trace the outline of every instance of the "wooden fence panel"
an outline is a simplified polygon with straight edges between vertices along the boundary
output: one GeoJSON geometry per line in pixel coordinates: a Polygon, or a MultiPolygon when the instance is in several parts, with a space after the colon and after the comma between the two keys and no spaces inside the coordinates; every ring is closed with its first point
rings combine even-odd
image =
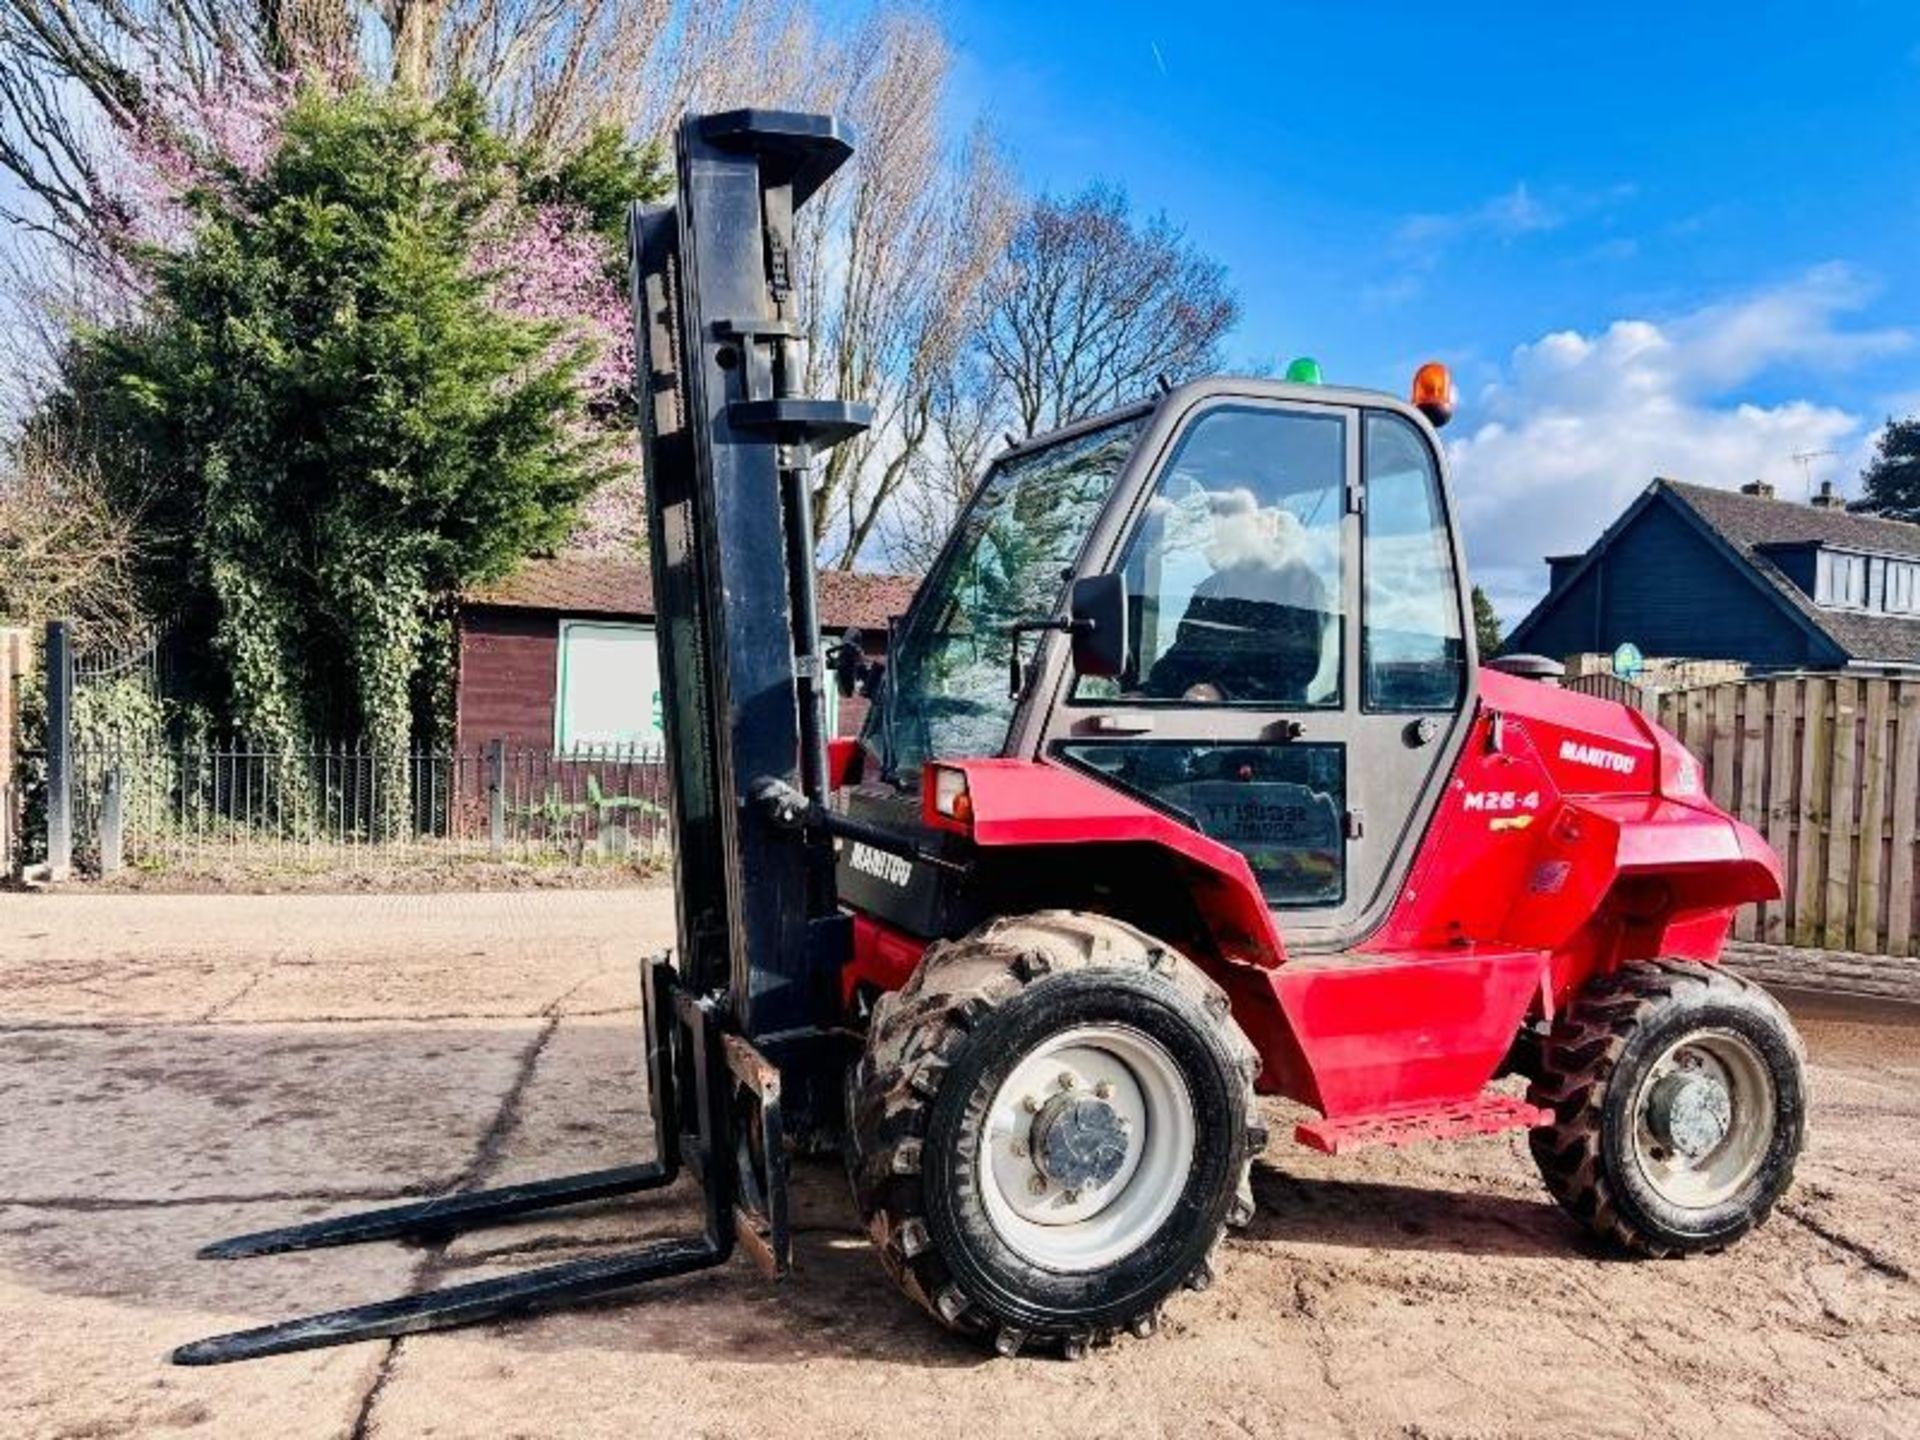
{"type": "Polygon", "coordinates": [[[1896,956],[1909,955],[1913,930],[1915,888],[1916,792],[1920,790],[1920,682],[1897,682],[1896,715],[1892,754],[1892,816],[1887,887],[1888,902],[1887,953],[1896,956]]]}
{"type": "Polygon", "coordinates": [[[1791,943],[1817,948],[1822,942],[1823,891],[1821,884],[1824,833],[1832,752],[1832,734],[1828,706],[1831,681],[1824,677],[1807,675],[1801,682],[1800,732],[1801,736],[1796,806],[1791,943]]]}
{"type": "MultiPolygon", "coordinates": [[[[1766,681],[1765,691],[1768,702],[1769,746],[1767,810],[1764,831],[1771,847],[1788,863],[1793,855],[1797,808],[1794,800],[1797,749],[1796,743],[1799,685],[1794,679],[1766,681]]],[[[1764,907],[1765,919],[1761,937],[1769,943],[1784,944],[1789,940],[1793,890],[1789,879],[1782,899],[1764,907]]]]}
{"type": "Polygon", "coordinates": [[[1783,899],[1743,910],[1735,919],[1735,937],[1775,944],[1876,955],[1907,956],[1920,948],[1920,680],[1811,674],[1706,685],[1647,697],[1648,714],[1683,742],[1701,763],[1704,787],[1714,802],[1762,833],[1783,862],[1783,899]]]}
{"type": "Polygon", "coordinates": [[[1738,771],[1738,746],[1740,742],[1740,692],[1746,685],[1715,685],[1709,699],[1709,748],[1707,752],[1707,769],[1713,778],[1710,792],[1714,803],[1724,810],[1738,810],[1740,806],[1740,775],[1738,771]]]}
{"type": "Polygon", "coordinates": [[[1828,949],[1846,949],[1849,943],[1848,908],[1850,897],[1849,881],[1855,853],[1855,795],[1858,749],[1858,681],[1842,676],[1833,681],[1833,708],[1826,822],[1826,866],[1821,944],[1828,949]]]}
{"type": "Polygon", "coordinates": [[[1682,741],[1702,760],[1703,766],[1711,762],[1712,744],[1710,732],[1710,687],[1702,687],[1685,692],[1685,734],[1682,741]]]}
{"type": "Polygon", "coordinates": [[[1889,681],[1878,679],[1864,681],[1864,726],[1861,745],[1859,822],[1850,900],[1851,938],[1849,949],[1863,953],[1879,953],[1882,947],[1882,877],[1886,860],[1885,841],[1887,773],[1886,760],[1886,736],[1889,713],[1889,681]]]}
{"type": "MultiPolygon", "coordinates": [[[[1729,685],[1721,687],[1737,715],[1740,772],[1736,814],[1764,833],[1767,823],[1764,787],[1766,775],[1766,730],[1769,714],[1765,687],[1750,685],[1729,685]]],[[[1744,906],[1736,915],[1735,932],[1738,939],[1753,940],[1761,938],[1766,922],[1764,907],[1744,906]]]]}

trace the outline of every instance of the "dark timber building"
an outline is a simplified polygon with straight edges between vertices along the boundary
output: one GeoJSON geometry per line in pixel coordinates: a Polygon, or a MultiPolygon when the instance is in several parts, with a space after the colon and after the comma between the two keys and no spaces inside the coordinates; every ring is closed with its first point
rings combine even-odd
{"type": "Polygon", "coordinates": [[[1557,656],[1607,651],[1629,640],[1647,655],[1742,661],[1755,670],[1824,669],[1878,672],[1920,671],[1920,525],[1849,513],[1828,484],[1808,505],[1775,498],[1771,487],[1757,482],[1736,492],[1657,478],[1584,554],[1548,557],[1551,590],[1509,636],[1506,649],[1557,656]]]}

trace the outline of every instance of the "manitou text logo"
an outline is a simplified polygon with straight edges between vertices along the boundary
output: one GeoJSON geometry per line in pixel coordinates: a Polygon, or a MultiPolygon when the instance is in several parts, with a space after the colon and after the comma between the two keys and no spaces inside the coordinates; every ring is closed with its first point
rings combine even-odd
{"type": "Polygon", "coordinates": [[[1623,775],[1631,775],[1636,767],[1635,759],[1627,754],[1566,739],[1560,746],[1559,757],[1570,762],[1623,775]]]}
{"type": "Polygon", "coordinates": [[[847,860],[851,868],[899,888],[905,888],[910,884],[913,867],[907,859],[856,841],[852,846],[847,860]]]}

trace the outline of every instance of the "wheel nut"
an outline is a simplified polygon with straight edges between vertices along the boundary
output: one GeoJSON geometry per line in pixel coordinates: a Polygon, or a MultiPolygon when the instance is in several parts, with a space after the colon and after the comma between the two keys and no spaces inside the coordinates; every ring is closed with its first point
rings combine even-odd
{"type": "Polygon", "coordinates": [[[1080,1197],[1080,1190],[1070,1188],[1063,1191],[1063,1198],[1069,1204],[1077,1203],[1080,1197]]]}
{"type": "Polygon", "coordinates": [[[1041,1103],[1036,1097],[1030,1096],[1026,1096],[1022,1102],[1023,1108],[1029,1113],[1038,1113],[1041,1108],[1041,1103]]]}
{"type": "Polygon", "coordinates": [[[1108,1081],[1101,1081],[1094,1086],[1094,1094],[1098,1099],[1106,1100],[1112,1097],[1114,1090],[1112,1083],[1108,1081]]]}
{"type": "Polygon", "coordinates": [[[1036,1196],[1043,1195],[1048,1187],[1048,1182],[1044,1176],[1036,1174],[1029,1178],[1028,1187],[1031,1194],[1036,1196]]]}
{"type": "Polygon", "coordinates": [[[1062,1071],[1058,1077],[1057,1083],[1060,1089],[1065,1091],[1074,1089],[1078,1082],[1077,1076],[1072,1071],[1062,1071]]]}
{"type": "Polygon", "coordinates": [[[1015,1157],[1024,1158],[1028,1153],[1028,1144],[1024,1139],[1016,1137],[1011,1141],[1010,1150],[1015,1157]]]}

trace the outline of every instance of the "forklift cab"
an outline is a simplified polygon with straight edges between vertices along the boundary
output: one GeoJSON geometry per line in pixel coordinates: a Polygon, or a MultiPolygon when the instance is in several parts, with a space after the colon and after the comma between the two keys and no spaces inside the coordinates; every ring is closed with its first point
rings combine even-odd
{"type": "Polygon", "coordinates": [[[1422,412],[1385,394],[1287,383],[1216,378],[1013,447],[994,462],[895,638],[890,670],[864,739],[882,781],[911,792],[927,760],[994,755],[1047,759],[1090,775],[1244,854],[1295,950],[1346,948],[1380,922],[1397,888],[1463,739],[1476,694],[1471,608],[1437,440],[1422,412]],[[1091,674],[1074,664],[1074,651],[1110,657],[1091,674]],[[1052,619],[1037,641],[1024,626],[1052,619]]]}

